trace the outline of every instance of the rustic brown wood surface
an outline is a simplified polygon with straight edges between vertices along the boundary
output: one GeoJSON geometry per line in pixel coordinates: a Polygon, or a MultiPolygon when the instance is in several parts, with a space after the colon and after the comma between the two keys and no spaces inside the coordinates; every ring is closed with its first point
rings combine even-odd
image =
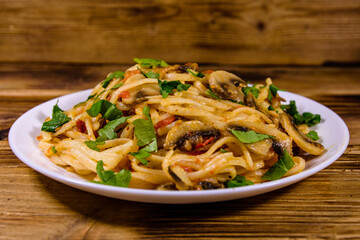
{"type": "Polygon", "coordinates": [[[268,76],[272,77],[278,87],[309,97],[329,107],[341,116],[349,127],[351,136],[350,145],[342,156],[332,165],[316,174],[294,185],[269,193],[244,199],[208,204],[174,205],[149,204],[124,201],[91,194],[67,186],[41,175],[24,164],[12,153],[8,143],[8,131],[14,121],[26,111],[47,100],[65,94],[92,87],[111,71],[123,69],[127,66],[86,64],[17,64],[5,63],[0,65],[0,230],[0,239],[137,239],[141,238],[164,239],[186,238],[195,239],[234,238],[243,237],[247,239],[360,239],[360,80],[360,68],[338,67],[269,67],[207,66],[203,68],[224,69],[232,71],[247,80],[255,82],[262,81],[268,76]]]}
{"type": "Polygon", "coordinates": [[[320,65],[325,62],[359,62],[360,42],[360,0],[299,0],[295,1],[283,0],[253,0],[228,1],[202,0],[162,0],[122,1],[108,0],[104,1],[76,0],[30,0],[26,1],[0,0],[0,62],[13,62],[36,61],[40,62],[107,63],[128,63],[133,56],[144,57],[161,58],[171,61],[192,61],[213,63],[264,64],[315,64],[320,65]]]}

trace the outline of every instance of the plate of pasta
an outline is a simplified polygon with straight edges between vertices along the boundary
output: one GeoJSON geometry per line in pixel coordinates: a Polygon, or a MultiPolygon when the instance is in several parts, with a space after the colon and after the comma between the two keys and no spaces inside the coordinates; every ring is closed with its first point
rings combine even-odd
{"type": "Polygon", "coordinates": [[[12,126],[9,133],[9,143],[16,156],[31,168],[57,181],[88,192],[125,200],[156,203],[193,203],[222,201],[252,196],[275,190],[292,184],[310,176],[325,168],[338,159],[345,150],[349,141],[349,132],[343,120],[330,109],[310,99],[279,89],[268,77],[263,84],[250,85],[234,74],[223,70],[199,70],[198,63],[176,64],[170,65],[163,60],[156,59],[134,58],[136,64],[125,71],[114,71],[92,89],[77,92],[48,101],[24,113],[12,126]]]}

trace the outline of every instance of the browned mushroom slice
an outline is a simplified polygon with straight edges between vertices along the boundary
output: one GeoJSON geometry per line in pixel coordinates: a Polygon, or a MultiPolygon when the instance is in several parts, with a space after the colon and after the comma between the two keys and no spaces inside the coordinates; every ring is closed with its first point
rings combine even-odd
{"type": "Polygon", "coordinates": [[[211,90],[221,98],[223,99],[230,100],[234,100],[238,102],[244,101],[244,97],[245,97],[244,93],[241,91],[241,87],[245,86],[246,84],[242,79],[231,73],[224,71],[216,71],[212,73],[211,73],[209,77],[209,83],[211,90]]]}
{"type": "Polygon", "coordinates": [[[191,151],[196,144],[203,142],[204,139],[214,137],[214,141],[220,137],[220,131],[199,121],[194,120],[192,121],[187,121],[175,126],[169,131],[165,140],[164,148],[167,149],[181,148],[182,150],[191,151]]]}
{"type": "Polygon", "coordinates": [[[285,130],[298,146],[303,150],[311,154],[316,155],[321,155],[324,151],[324,147],[319,143],[311,141],[310,139],[305,136],[294,126],[286,113],[281,113],[280,116],[280,121],[285,130]]]}
{"type": "Polygon", "coordinates": [[[150,96],[159,95],[160,93],[160,89],[158,84],[145,84],[137,87],[133,88],[129,90],[129,95],[131,96],[124,98],[122,98],[122,102],[125,104],[130,105],[136,103],[138,103],[144,101],[146,96],[150,96]]]}

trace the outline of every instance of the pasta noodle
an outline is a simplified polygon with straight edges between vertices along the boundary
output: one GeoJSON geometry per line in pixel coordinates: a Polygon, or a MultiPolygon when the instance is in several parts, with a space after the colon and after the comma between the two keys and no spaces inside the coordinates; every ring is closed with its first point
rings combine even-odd
{"type": "MultiPolygon", "coordinates": [[[[304,154],[321,155],[325,147],[305,136],[310,130],[307,124],[295,124],[294,117],[281,104],[282,99],[277,92],[278,90],[269,77],[264,85],[248,86],[242,79],[231,73],[224,71],[199,71],[196,63],[169,65],[159,59],[156,64],[140,62],[123,73],[115,72],[108,75],[107,79],[96,86],[87,100],[76,105],[71,109],[60,113],[64,121],[53,130],[43,130],[38,138],[39,147],[52,162],[80,175],[93,175],[93,180],[101,180],[99,173],[99,162],[102,161],[104,170],[111,170],[118,174],[122,169],[131,171],[129,187],[162,190],[201,190],[231,187],[230,181],[236,181],[240,186],[272,180],[300,173],[305,167],[304,154]],[[156,133],[150,142],[142,143],[151,132],[156,133]],[[101,107],[94,115],[90,114],[97,105],[101,107]],[[277,176],[279,168],[282,174],[277,176]],[[140,127],[145,128],[140,133],[140,127]]],[[[48,118],[44,125],[53,121],[48,118]]]]}

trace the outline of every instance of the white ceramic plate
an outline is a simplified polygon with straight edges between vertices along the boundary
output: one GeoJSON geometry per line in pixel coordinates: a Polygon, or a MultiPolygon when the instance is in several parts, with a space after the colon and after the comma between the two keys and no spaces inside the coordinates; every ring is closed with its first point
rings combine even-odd
{"type": "Polygon", "coordinates": [[[299,112],[309,111],[309,112],[321,114],[322,122],[313,128],[320,134],[321,142],[327,150],[323,155],[307,161],[305,170],[301,173],[274,181],[248,186],[235,188],[200,191],[160,191],[136,189],[109,186],[92,183],[85,180],[73,173],[68,172],[64,169],[50,162],[37,147],[38,143],[35,137],[39,135],[42,124],[46,117],[51,115],[52,108],[58,100],[60,108],[65,109],[69,109],[77,103],[86,99],[91,90],[85,90],[54,99],[46,102],[24,113],[12,126],[9,133],[9,142],[12,149],[16,156],[31,168],[55,180],[79,189],[97,194],[120,199],[143,202],[156,203],[193,203],[221,201],[242,198],[256,195],[272,191],[292,184],[310,176],[325,168],[339,158],[345,150],[349,141],[349,132],[347,127],[343,120],[331,110],[324,106],[310,99],[288,92],[281,92],[281,96],[288,100],[295,100],[297,104],[299,112]]]}

